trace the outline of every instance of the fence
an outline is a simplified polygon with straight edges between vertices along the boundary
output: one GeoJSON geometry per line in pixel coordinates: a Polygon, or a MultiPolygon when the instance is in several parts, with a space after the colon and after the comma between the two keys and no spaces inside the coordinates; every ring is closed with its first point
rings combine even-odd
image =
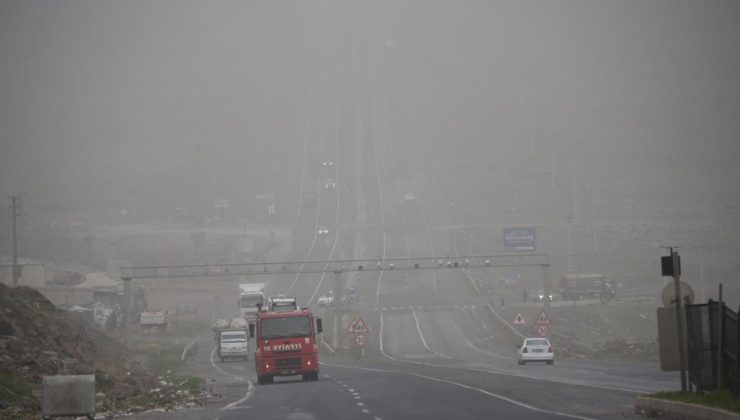
{"type": "Polygon", "coordinates": [[[738,346],[740,334],[740,324],[738,320],[738,312],[733,311],[723,304],[709,300],[707,304],[686,305],[688,364],[689,382],[695,386],[700,391],[708,391],[727,388],[737,397],[740,389],[740,346],[738,346]]]}

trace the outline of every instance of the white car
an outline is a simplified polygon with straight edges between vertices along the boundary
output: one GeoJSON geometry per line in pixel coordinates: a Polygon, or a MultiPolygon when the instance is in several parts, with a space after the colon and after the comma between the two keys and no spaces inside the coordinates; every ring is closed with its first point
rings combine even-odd
{"type": "Polygon", "coordinates": [[[327,190],[335,190],[336,188],[336,184],[334,180],[332,179],[328,179],[325,184],[326,191],[327,190]]]}
{"type": "Polygon", "coordinates": [[[408,201],[412,201],[416,200],[416,198],[415,194],[411,192],[407,192],[404,197],[404,200],[408,201]]]}
{"type": "Polygon", "coordinates": [[[318,298],[318,305],[321,306],[328,306],[332,305],[334,301],[334,297],[332,296],[324,295],[318,298]]]}
{"type": "Polygon", "coordinates": [[[329,230],[328,227],[324,226],[321,226],[318,230],[318,234],[321,236],[325,236],[329,234],[329,230]]]}
{"type": "Polygon", "coordinates": [[[519,365],[524,365],[528,362],[544,362],[550,365],[554,363],[554,351],[548,339],[539,337],[535,338],[526,338],[518,349],[517,357],[519,365]]]}

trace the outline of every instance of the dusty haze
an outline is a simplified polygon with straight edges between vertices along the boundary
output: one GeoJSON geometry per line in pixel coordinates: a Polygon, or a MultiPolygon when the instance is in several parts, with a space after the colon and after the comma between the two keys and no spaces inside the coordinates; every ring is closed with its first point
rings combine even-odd
{"type": "MultiPolygon", "coordinates": [[[[657,259],[661,244],[681,244],[688,272],[696,281],[701,257],[708,288],[724,281],[736,305],[740,222],[740,3],[733,1],[416,1],[364,2],[354,23],[373,33],[394,33],[383,43],[364,43],[364,54],[378,64],[392,56],[398,64],[393,77],[372,66],[357,73],[392,84],[402,103],[403,126],[415,164],[411,172],[425,185],[432,229],[450,226],[488,231],[470,247],[472,251],[498,250],[501,226],[551,226],[551,233],[543,236],[545,251],[552,253],[561,272],[565,266],[564,226],[573,224],[576,266],[613,275],[631,264],[628,251],[656,264],[626,275],[635,287],[643,281],[659,286],[657,259]],[[604,246],[621,255],[593,255],[590,231],[595,223],[604,246]]],[[[298,181],[294,165],[303,149],[308,85],[323,28],[315,26],[322,3],[303,1],[118,1],[3,1],[0,6],[0,196],[22,193],[25,223],[74,220],[92,224],[202,223],[214,217],[213,201],[221,197],[230,199],[232,218],[291,227],[298,181]],[[277,193],[280,218],[263,222],[251,213],[255,194],[277,193]]],[[[351,52],[342,39],[333,39],[324,61],[347,67],[351,52]]],[[[9,212],[3,204],[0,252],[9,253],[9,212]]],[[[342,171],[352,171],[353,159],[344,158],[342,171]]],[[[347,94],[345,107],[356,106],[347,94]]]]}

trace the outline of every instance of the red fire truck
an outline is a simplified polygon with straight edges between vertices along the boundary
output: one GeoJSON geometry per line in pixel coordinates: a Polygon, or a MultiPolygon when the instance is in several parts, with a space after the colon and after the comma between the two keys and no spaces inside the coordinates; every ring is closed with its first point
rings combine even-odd
{"type": "Polygon", "coordinates": [[[314,318],[308,307],[296,310],[281,312],[259,312],[256,322],[256,338],[255,367],[259,384],[267,384],[272,382],[275,376],[283,376],[302,375],[304,381],[313,380],[318,380],[319,371],[317,333],[322,333],[322,323],[320,318],[314,318]]]}

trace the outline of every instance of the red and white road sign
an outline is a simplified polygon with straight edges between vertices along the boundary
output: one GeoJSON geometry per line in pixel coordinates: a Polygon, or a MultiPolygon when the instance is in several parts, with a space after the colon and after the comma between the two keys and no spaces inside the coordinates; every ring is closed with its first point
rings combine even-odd
{"type": "Polygon", "coordinates": [[[544,308],[542,308],[539,313],[536,319],[535,324],[538,325],[548,325],[552,324],[552,323],[549,317],[546,313],[544,308]]]}
{"type": "Polygon", "coordinates": [[[549,326],[545,325],[539,325],[535,327],[535,331],[538,336],[542,337],[546,337],[550,334],[550,330],[549,326]]]}
{"type": "Polygon", "coordinates": [[[521,313],[520,313],[518,314],[517,314],[513,322],[515,326],[516,325],[526,325],[526,322],[523,317],[521,313]]]}
{"type": "Polygon", "coordinates": [[[351,322],[348,328],[348,332],[358,334],[365,334],[369,333],[369,330],[362,318],[357,318],[351,322]]]}
{"type": "Polygon", "coordinates": [[[367,336],[364,334],[357,334],[355,338],[355,344],[360,347],[364,347],[367,343],[367,336]]]}

